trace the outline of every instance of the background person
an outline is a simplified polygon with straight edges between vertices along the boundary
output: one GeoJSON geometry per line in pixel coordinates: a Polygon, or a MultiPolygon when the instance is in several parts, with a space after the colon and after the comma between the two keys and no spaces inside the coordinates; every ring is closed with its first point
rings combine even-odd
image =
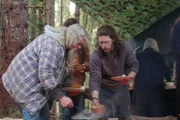
{"type": "Polygon", "coordinates": [[[166,64],[164,59],[162,55],[159,52],[159,48],[157,43],[156,40],[152,39],[153,38],[148,38],[144,43],[143,52],[139,53],[136,55],[139,62],[140,69],[134,81],[133,101],[135,105],[136,109],[135,108],[136,114],[136,115],[140,116],[153,117],[161,117],[167,115],[166,111],[167,109],[165,90],[164,77],[167,81],[171,81],[171,74],[170,70],[166,64]]]}
{"type": "MultiPolygon", "coordinates": [[[[88,72],[89,70],[89,59],[90,55],[88,38],[88,34],[89,33],[85,32],[85,36],[83,36],[80,43],[76,44],[74,44],[74,46],[69,49],[68,49],[66,57],[66,63],[68,68],[69,76],[70,74],[72,81],[70,82],[79,84],[82,86],[83,86],[86,78],[85,72],[88,72]],[[74,65],[83,65],[83,69],[84,70],[80,71],[74,69],[74,65]]],[[[75,91],[76,92],[65,92],[66,95],[70,97],[73,101],[75,107],[71,108],[62,108],[62,116],[61,116],[63,120],[70,120],[73,115],[81,111],[78,110],[82,110],[84,109],[84,93],[80,93],[75,91]],[[77,108],[78,106],[78,109],[77,108]]],[[[64,23],[64,27],[65,26],[69,27],[70,26],[76,22],[77,22],[76,19],[72,18],[70,18],[64,23]]],[[[75,34],[74,35],[70,35],[71,39],[68,42],[68,44],[72,44],[76,41],[77,37],[75,34]]]]}
{"type": "Polygon", "coordinates": [[[176,60],[176,92],[177,108],[177,116],[178,120],[180,120],[180,16],[175,22],[171,35],[171,44],[172,52],[174,53],[176,60]]]}
{"type": "Polygon", "coordinates": [[[64,22],[63,26],[68,27],[74,24],[79,23],[79,21],[77,19],[73,18],[69,18],[64,22]]]}
{"type": "MultiPolygon", "coordinates": [[[[79,23],[79,21],[77,19],[73,18],[69,18],[64,22],[63,26],[65,27],[69,27],[71,25],[79,23]]],[[[50,111],[50,113],[54,114],[53,113],[53,111],[51,111],[52,109],[53,102],[54,100],[49,99],[48,102],[49,107],[50,111]]],[[[66,54],[66,56],[67,56],[67,55],[66,54]]],[[[66,59],[67,59],[67,58],[66,57],[66,59]]]]}
{"type": "Polygon", "coordinates": [[[108,120],[108,118],[113,117],[118,117],[118,120],[129,120],[130,118],[130,97],[128,89],[128,82],[122,82],[120,83],[109,78],[116,76],[121,76],[126,73],[127,67],[129,71],[127,75],[127,76],[134,77],[135,77],[139,67],[138,66],[138,61],[137,61],[135,56],[134,51],[130,45],[122,41],[121,41],[114,29],[114,28],[109,25],[103,25],[97,30],[96,37],[97,42],[96,49],[93,53],[90,58],[90,80],[89,87],[93,97],[92,104],[93,106],[97,106],[102,103],[105,107],[105,111],[104,115],[103,120],[108,120]]]}

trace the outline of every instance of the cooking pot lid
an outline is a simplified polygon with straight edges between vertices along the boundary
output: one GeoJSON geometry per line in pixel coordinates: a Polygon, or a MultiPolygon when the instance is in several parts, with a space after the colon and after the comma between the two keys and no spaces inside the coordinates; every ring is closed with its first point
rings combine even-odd
{"type": "Polygon", "coordinates": [[[102,117],[102,114],[97,114],[90,112],[92,111],[83,110],[83,111],[78,113],[70,118],[75,120],[76,119],[82,120],[81,119],[89,120],[94,119],[98,119],[102,117]]]}

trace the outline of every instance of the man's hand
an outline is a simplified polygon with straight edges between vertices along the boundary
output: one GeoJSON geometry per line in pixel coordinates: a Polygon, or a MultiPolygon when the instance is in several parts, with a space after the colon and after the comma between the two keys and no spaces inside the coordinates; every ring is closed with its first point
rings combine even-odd
{"type": "Polygon", "coordinates": [[[75,58],[72,62],[72,65],[78,65],[79,63],[79,59],[77,54],[75,58]]]}
{"type": "Polygon", "coordinates": [[[130,77],[134,77],[135,79],[136,73],[132,71],[127,75],[130,77]]]}
{"type": "Polygon", "coordinates": [[[134,88],[134,80],[132,80],[129,84],[129,88],[134,88]]]}
{"type": "Polygon", "coordinates": [[[82,69],[81,73],[84,73],[86,69],[86,65],[82,64],[83,66],[83,71],[82,69]]]}
{"type": "Polygon", "coordinates": [[[93,97],[92,102],[92,106],[99,106],[99,100],[98,99],[94,99],[93,97]]]}
{"type": "Polygon", "coordinates": [[[63,97],[59,99],[59,101],[62,106],[62,107],[67,108],[72,108],[74,106],[73,103],[73,102],[69,97],[63,96],[63,97]]]}
{"type": "Polygon", "coordinates": [[[92,106],[98,106],[99,104],[99,98],[98,100],[99,92],[97,90],[93,90],[92,93],[92,98],[91,96],[92,102],[92,106]]]}

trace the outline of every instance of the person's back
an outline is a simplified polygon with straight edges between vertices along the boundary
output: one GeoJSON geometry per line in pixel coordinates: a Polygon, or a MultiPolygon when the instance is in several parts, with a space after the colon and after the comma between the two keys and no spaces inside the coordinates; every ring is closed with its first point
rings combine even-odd
{"type": "Polygon", "coordinates": [[[152,91],[161,92],[163,89],[164,91],[163,77],[166,76],[166,78],[170,76],[170,72],[166,67],[166,65],[164,61],[163,56],[156,52],[151,48],[146,48],[144,52],[137,54],[137,58],[139,62],[140,66],[140,70],[136,77],[136,84],[140,84],[143,86],[139,86],[139,87],[135,89],[140,91],[139,92],[154,92],[152,91]],[[168,74],[165,74],[166,73],[168,74]],[[143,91],[142,90],[143,88],[143,91]]]}
{"type": "Polygon", "coordinates": [[[171,74],[169,69],[166,64],[162,55],[153,49],[154,48],[149,47],[149,48],[144,49],[144,51],[140,53],[137,54],[137,58],[139,62],[140,68],[140,69],[135,79],[134,86],[133,101],[135,102],[136,110],[136,114],[142,116],[153,117],[157,117],[164,116],[166,113],[166,107],[165,109],[166,101],[165,96],[164,77],[165,77],[169,82],[171,78],[171,74]]]}

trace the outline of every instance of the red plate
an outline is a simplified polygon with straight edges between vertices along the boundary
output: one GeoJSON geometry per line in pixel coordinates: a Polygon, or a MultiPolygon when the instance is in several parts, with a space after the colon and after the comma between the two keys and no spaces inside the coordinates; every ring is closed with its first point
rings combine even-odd
{"type": "Polygon", "coordinates": [[[134,79],[134,77],[130,77],[126,76],[122,77],[123,76],[117,76],[115,77],[111,77],[112,80],[121,81],[130,81],[134,79]]]}
{"type": "Polygon", "coordinates": [[[66,91],[70,91],[83,92],[86,90],[84,89],[79,88],[67,87],[63,87],[62,89],[66,91]]]}

